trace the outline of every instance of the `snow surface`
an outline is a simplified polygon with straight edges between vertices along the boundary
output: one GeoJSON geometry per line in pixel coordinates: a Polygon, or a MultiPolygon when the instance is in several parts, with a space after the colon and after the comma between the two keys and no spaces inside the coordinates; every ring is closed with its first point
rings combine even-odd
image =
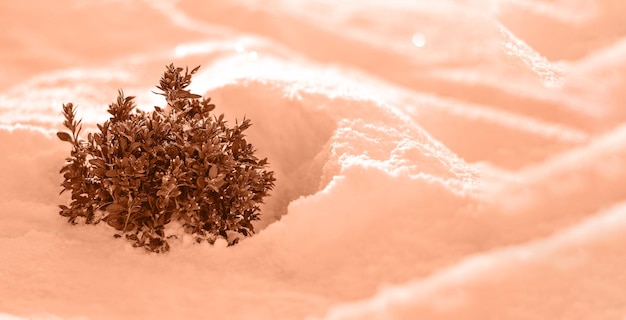
{"type": "Polygon", "coordinates": [[[619,0],[552,0],[329,1],[246,0],[230,1],[123,1],[117,0],[44,2],[8,0],[0,3],[0,164],[0,319],[617,319],[626,319],[626,21],[626,2],[619,0]],[[251,117],[250,140],[269,161],[278,178],[276,190],[264,206],[258,234],[232,247],[174,241],[170,253],[156,256],[134,248],[126,241],[114,239],[108,226],[70,226],[58,213],[57,205],[68,199],[59,195],[61,178],[58,171],[70,149],[53,136],[61,127],[61,103],[74,101],[88,129],[107,118],[106,108],[121,87],[147,110],[164,102],[150,92],[168,63],[191,66],[202,65],[192,90],[209,95],[229,120],[251,117]]]}

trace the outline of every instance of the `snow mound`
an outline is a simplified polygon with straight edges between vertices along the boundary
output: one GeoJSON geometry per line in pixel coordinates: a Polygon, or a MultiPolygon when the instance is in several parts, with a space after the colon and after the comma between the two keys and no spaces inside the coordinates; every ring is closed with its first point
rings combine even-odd
{"type": "Polygon", "coordinates": [[[412,319],[421,317],[431,319],[619,319],[626,315],[624,233],[626,226],[626,82],[624,5],[614,0],[577,1],[501,0],[374,1],[365,6],[357,1],[163,1],[61,1],[35,8],[20,1],[2,1],[0,11],[2,27],[0,61],[0,216],[0,319],[412,319]],[[61,124],[61,103],[75,102],[88,131],[107,118],[106,108],[121,87],[146,111],[164,102],[152,92],[165,64],[201,66],[191,91],[207,95],[231,123],[245,116],[253,121],[247,136],[276,173],[277,187],[263,206],[257,234],[232,247],[192,243],[183,237],[171,243],[171,251],[163,255],[149,254],[113,237],[108,225],[70,226],[58,214],[58,205],[68,200],[59,194],[62,177],[58,173],[70,148],[54,137],[61,124]]]}

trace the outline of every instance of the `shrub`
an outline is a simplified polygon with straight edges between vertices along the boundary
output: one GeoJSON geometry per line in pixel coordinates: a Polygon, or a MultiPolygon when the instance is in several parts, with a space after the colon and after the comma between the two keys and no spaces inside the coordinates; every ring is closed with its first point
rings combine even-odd
{"type": "Polygon", "coordinates": [[[192,76],[200,67],[191,70],[179,68],[172,64],[167,66],[158,86],[167,103],[164,109],[157,107],[151,112],[135,110],[134,97],[125,97],[121,89],[116,102],[109,105],[110,119],[96,126],[100,129],[88,134],[86,142],[79,137],[82,127],[81,121],[76,119],[76,109],[72,103],[63,104],[64,125],[70,132],[57,132],[58,139],[72,144],[70,157],[60,171],[64,178],[62,192],[71,191],[70,206],[62,205],[60,213],[72,223],[96,224],[103,221],[117,230],[116,237],[126,236],[135,245],[156,253],[170,250],[164,230],[166,225],[178,221],[187,233],[193,235],[197,242],[206,241],[212,243],[219,237],[225,238],[230,245],[237,242],[236,234],[247,236],[254,234],[253,220],[259,220],[259,205],[274,186],[274,173],[266,169],[268,159],[257,159],[252,145],[246,141],[244,132],[252,123],[245,118],[230,128],[222,115],[216,116],[211,113],[215,107],[210,101],[185,89],[190,84],[192,76]]]}

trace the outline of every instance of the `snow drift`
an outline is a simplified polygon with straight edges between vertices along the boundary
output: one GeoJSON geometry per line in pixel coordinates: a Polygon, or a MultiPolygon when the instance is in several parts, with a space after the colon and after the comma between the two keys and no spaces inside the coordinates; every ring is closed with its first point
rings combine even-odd
{"type": "Polygon", "coordinates": [[[211,4],[194,1],[67,1],[34,11],[18,0],[0,4],[6,31],[0,41],[8,50],[0,54],[0,134],[1,152],[0,191],[0,316],[9,319],[161,319],[184,318],[273,319],[427,319],[543,318],[620,319],[626,315],[624,233],[626,226],[626,113],[624,109],[626,26],[621,20],[619,1],[505,1],[375,2],[365,6],[352,2],[278,1],[211,4]],[[163,103],[152,91],[163,65],[172,63],[203,66],[190,89],[206,93],[231,122],[246,116],[251,119],[250,140],[276,173],[277,187],[263,208],[258,234],[228,249],[224,243],[192,245],[188,239],[173,240],[171,252],[163,255],[148,254],[112,237],[108,226],[70,226],[58,214],[60,169],[69,150],[53,136],[61,123],[61,103],[76,102],[87,128],[107,118],[106,107],[121,87],[146,110],[163,103]],[[21,23],[17,17],[36,22],[37,28],[21,23]],[[44,11],[51,20],[37,19],[44,11]]]}

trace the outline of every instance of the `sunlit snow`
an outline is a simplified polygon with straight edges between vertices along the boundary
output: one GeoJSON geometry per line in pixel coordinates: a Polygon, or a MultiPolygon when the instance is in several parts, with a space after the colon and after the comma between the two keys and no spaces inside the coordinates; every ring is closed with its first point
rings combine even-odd
{"type": "Polygon", "coordinates": [[[626,315],[626,37],[626,2],[618,0],[565,0],[328,1],[247,0],[229,1],[64,1],[39,2],[10,0],[0,2],[0,164],[0,319],[553,319],[624,319],[626,315]],[[55,137],[62,124],[61,103],[75,102],[88,131],[107,118],[106,108],[121,87],[145,111],[165,102],[152,92],[167,63],[183,66],[202,65],[190,89],[209,97],[229,121],[250,117],[249,139],[277,174],[276,188],[263,206],[257,234],[229,248],[224,241],[199,245],[186,238],[171,241],[171,251],[160,255],[148,253],[114,237],[107,225],[73,226],[58,214],[58,205],[68,200],[61,192],[59,171],[70,148],[55,137]]]}

